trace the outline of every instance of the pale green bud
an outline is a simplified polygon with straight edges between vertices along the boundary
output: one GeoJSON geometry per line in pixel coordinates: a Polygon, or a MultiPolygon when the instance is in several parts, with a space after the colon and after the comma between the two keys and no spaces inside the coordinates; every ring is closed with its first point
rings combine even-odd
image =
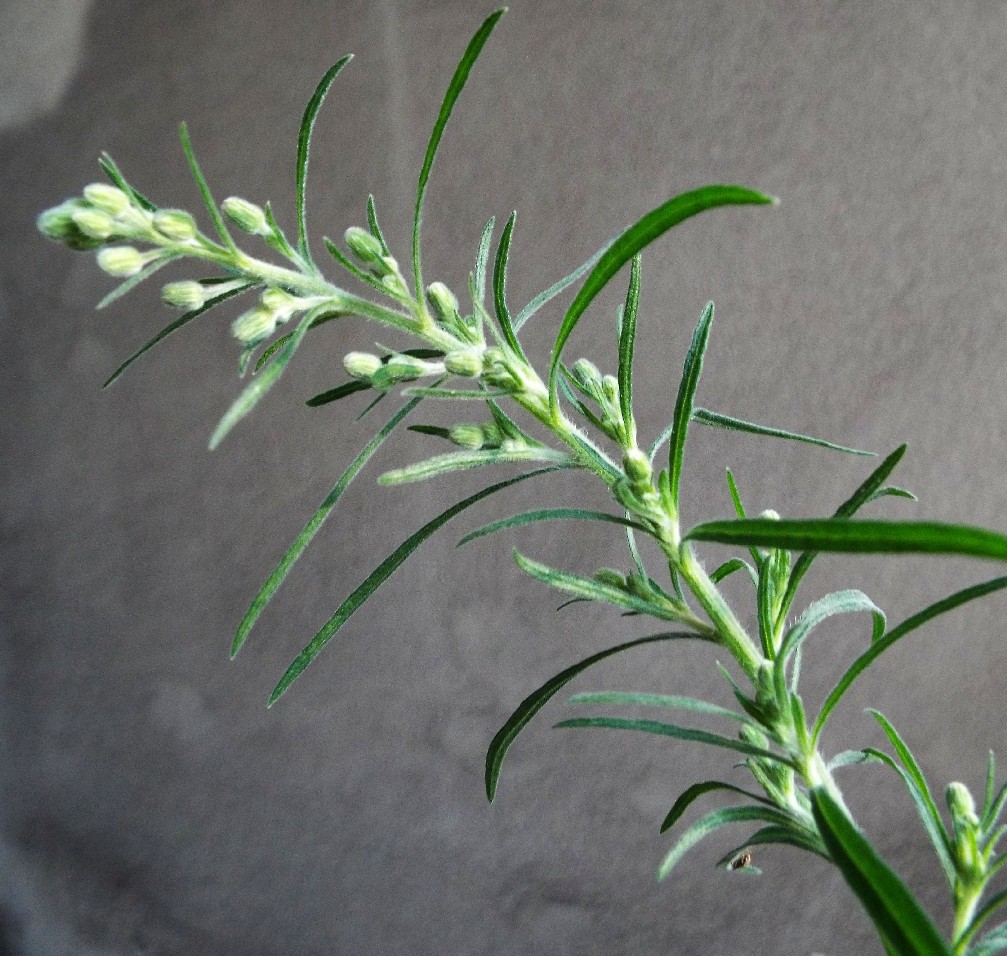
{"type": "Polygon", "coordinates": [[[127,246],[115,246],[101,249],[97,254],[97,264],[102,270],[111,275],[119,277],[127,277],[132,276],[139,272],[147,262],[147,258],[135,248],[127,246]]]}
{"type": "Polygon", "coordinates": [[[959,782],[953,782],[948,785],[946,792],[946,801],[956,824],[967,824],[973,826],[979,825],[974,799],[966,786],[959,782]]]}
{"type": "Polygon", "coordinates": [[[512,389],[521,385],[520,380],[508,364],[505,354],[501,348],[493,347],[486,350],[484,354],[484,368],[483,377],[487,384],[504,389],[512,389]]]}
{"type": "Polygon", "coordinates": [[[419,378],[429,373],[429,368],[424,362],[411,356],[401,355],[393,355],[384,366],[391,381],[411,381],[419,378]]]}
{"type": "Polygon", "coordinates": [[[613,406],[616,406],[619,400],[619,388],[618,381],[615,376],[609,375],[604,375],[601,381],[602,392],[607,401],[613,406]]]}
{"type": "Polygon", "coordinates": [[[594,578],[598,583],[622,590],[625,590],[626,580],[623,575],[613,569],[603,568],[594,573],[594,578]]]}
{"type": "Polygon", "coordinates": [[[743,724],[739,733],[740,738],[745,742],[757,747],[764,749],[769,749],[770,742],[767,736],[763,731],[751,724],[743,724]]]}
{"type": "Polygon", "coordinates": [[[649,482],[652,475],[652,468],[648,456],[639,449],[634,447],[626,450],[622,460],[623,468],[628,478],[635,483],[649,482]]]}
{"type": "Polygon", "coordinates": [[[388,292],[395,296],[400,297],[408,296],[408,289],[404,281],[400,275],[396,273],[389,273],[381,278],[381,283],[388,292]]]}
{"type": "Polygon", "coordinates": [[[456,297],[444,283],[438,281],[430,284],[426,291],[427,298],[435,314],[436,318],[442,322],[448,321],[458,314],[459,303],[456,297]]]}
{"type": "Polygon", "coordinates": [[[592,391],[599,387],[601,382],[601,375],[597,367],[589,360],[585,358],[581,358],[576,361],[571,370],[573,377],[577,383],[587,390],[592,391]]]}
{"type": "Polygon", "coordinates": [[[637,572],[631,572],[626,579],[626,589],[630,593],[645,600],[653,600],[655,596],[650,584],[637,572]]]}
{"type": "Polygon", "coordinates": [[[447,371],[454,375],[471,378],[479,377],[483,370],[482,358],[476,353],[471,351],[457,351],[448,353],[444,359],[444,364],[447,371]]]}
{"type": "Polygon", "coordinates": [[[490,447],[495,448],[500,447],[505,438],[496,422],[486,422],[481,426],[484,440],[484,447],[490,447]]]}
{"type": "Polygon", "coordinates": [[[503,440],[500,445],[500,449],[505,452],[517,452],[527,450],[530,446],[524,439],[517,437],[511,437],[503,440]]]}
{"type": "Polygon", "coordinates": [[[50,239],[64,243],[71,249],[80,250],[96,248],[102,244],[102,240],[94,238],[82,232],[73,219],[73,213],[84,207],[80,200],[72,199],[44,211],[36,219],[37,227],[41,233],[50,239]]]}
{"type": "Polygon", "coordinates": [[[363,380],[367,380],[383,367],[379,357],[370,353],[353,351],[347,354],[343,360],[344,368],[351,377],[363,380]]]}
{"type": "Polygon", "coordinates": [[[151,240],[156,238],[156,234],[152,234],[151,227],[152,217],[149,212],[130,206],[115,217],[114,226],[117,235],[130,238],[151,240]]]}
{"type": "Polygon", "coordinates": [[[270,287],[262,293],[260,300],[263,306],[277,313],[294,311],[299,301],[292,295],[284,290],[274,287],[270,287]]]}
{"type": "Polygon", "coordinates": [[[205,303],[207,296],[207,290],[200,282],[189,280],[168,283],[162,290],[162,301],[169,306],[187,311],[201,308],[205,303]]]}
{"type": "Polygon", "coordinates": [[[95,208],[87,207],[79,207],[71,213],[72,219],[79,230],[91,238],[104,240],[110,238],[115,231],[115,224],[112,217],[107,213],[95,208]]]}
{"type": "Polygon", "coordinates": [[[114,216],[124,211],[131,206],[131,199],[120,189],[107,183],[92,183],[84,188],[83,195],[86,201],[95,208],[114,216]]]}
{"type": "Polygon", "coordinates": [[[462,423],[452,427],[449,432],[449,438],[454,444],[467,449],[477,450],[483,447],[485,438],[482,426],[462,423]]]}
{"type": "Polygon", "coordinates": [[[265,308],[260,305],[244,313],[234,320],[231,327],[233,336],[245,345],[263,340],[272,334],[277,324],[277,316],[270,310],[265,308]]]}
{"type": "Polygon", "coordinates": [[[248,233],[262,236],[271,234],[271,229],[266,218],[264,210],[259,206],[240,197],[231,196],[225,199],[221,204],[222,211],[237,227],[248,233]]]}
{"type": "Polygon", "coordinates": [[[381,242],[367,231],[359,227],[354,226],[347,229],[344,235],[344,240],[348,249],[362,263],[369,266],[381,266],[384,250],[381,242]]]}
{"type": "Polygon", "coordinates": [[[153,219],[154,227],[160,235],[169,240],[177,242],[185,242],[194,238],[197,231],[196,223],[191,214],[182,210],[161,210],[154,214],[153,219]]]}

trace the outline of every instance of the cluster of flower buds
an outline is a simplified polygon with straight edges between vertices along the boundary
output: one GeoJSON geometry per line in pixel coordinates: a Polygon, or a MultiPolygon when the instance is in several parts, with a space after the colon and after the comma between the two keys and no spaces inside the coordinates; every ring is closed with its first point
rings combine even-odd
{"type": "Polygon", "coordinates": [[[345,244],[352,254],[381,284],[384,289],[394,298],[405,301],[410,300],[409,289],[401,273],[397,260],[388,253],[380,239],[360,227],[350,227],[344,235],[345,244]]]}
{"type": "Polygon", "coordinates": [[[496,421],[488,421],[481,424],[461,423],[452,427],[448,434],[449,440],[460,447],[472,450],[484,450],[499,449],[505,451],[519,451],[538,446],[538,444],[516,429],[506,428],[496,421]]]}
{"type": "Polygon", "coordinates": [[[503,349],[495,346],[484,350],[482,380],[489,386],[510,392],[531,392],[535,390],[541,390],[541,386],[534,374],[527,367],[524,362],[503,349]]]}
{"type": "Polygon", "coordinates": [[[661,505],[660,496],[654,488],[652,467],[648,456],[637,447],[630,447],[624,451],[622,463],[624,475],[612,485],[612,491],[617,501],[629,511],[639,516],[660,515],[661,505]]]}
{"type": "Polygon", "coordinates": [[[973,797],[965,784],[953,781],[946,789],[946,801],[951,813],[953,829],[953,860],[960,879],[969,884],[982,881],[985,875],[988,861],[984,857],[983,848],[987,835],[983,831],[973,797]]]}
{"type": "Polygon", "coordinates": [[[77,250],[99,249],[97,259],[99,267],[109,274],[122,277],[134,276],[147,265],[176,253],[182,248],[200,244],[201,240],[196,223],[188,212],[173,209],[151,210],[142,206],[129,194],[116,186],[103,183],[93,183],[84,188],[82,195],[45,211],[38,217],[37,226],[44,235],[77,250]],[[149,243],[156,248],[143,252],[131,245],[113,245],[122,241],[149,243]]]}
{"type": "Polygon", "coordinates": [[[593,400],[598,405],[600,413],[595,422],[598,428],[611,439],[623,445],[629,444],[630,440],[623,418],[620,404],[618,379],[611,375],[602,375],[597,367],[585,357],[576,361],[571,369],[570,375],[573,382],[582,393],[593,400]]]}
{"type": "Polygon", "coordinates": [[[261,295],[258,304],[235,319],[231,325],[232,335],[245,346],[254,346],[272,335],[279,324],[286,323],[292,316],[304,312],[326,300],[321,297],[297,297],[280,288],[269,287],[261,295]]]}
{"type": "Polygon", "coordinates": [[[474,315],[463,316],[460,312],[458,299],[450,289],[442,282],[436,281],[426,287],[426,297],[432,313],[437,322],[459,340],[477,346],[482,346],[484,341],[481,323],[474,315]]]}
{"type": "Polygon", "coordinates": [[[366,382],[376,389],[387,389],[403,382],[413,381],[425,377],[444,374],[445,369],[442,362],[429,361],[406,354],[392,353],[382,358],[371,353],[361,352],[350,352],[344,357],[343,364],[348,374],[355,379],[366,382]]]}

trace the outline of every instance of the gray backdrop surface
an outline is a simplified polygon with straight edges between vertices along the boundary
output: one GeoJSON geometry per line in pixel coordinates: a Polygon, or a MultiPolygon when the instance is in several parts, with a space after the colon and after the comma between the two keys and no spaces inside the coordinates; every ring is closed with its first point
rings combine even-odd
{"type": "MultiPolygon", "coordinates": [[[[510,549],[580,572],[628,565],[622,535],[603,527],[535,527],[454,550],[464,529],[547,500],[611,508],[586,478],[551,478],[488,502],[428,543],[337,637],[279,707],[263,707],[274,680],[340,601],[401,539],[487,478],[475,473],[389,490],[373,483],[380,471],[430,454],[434,439],[404,431],[359,478],[233,664],[226,661],[232,630],[283,550],[386,411],[354,424],[355,407],[304,408],[303,399],[342,380],[341,355],[373,343],[374,330],[334,322],[320,330],[261,408],[210,455],[205,440],[238,389],[228,310],[178,334],[103,394],[99,385],[125,356],[171,319],[152,282],[97,315],[91,307],[113,285],[86,254],[71,254],[35,236],[36,213],[100,177],[95,159],[102,148],[159,204],[197,207],[174,129],[185,118],[215,194],[270,200],[290,228],[296,125],[318,77],[344,52],[358,53],[325,102],[312,153],[309,227],[316,242],[361,221],[368,191],[403,262],[415,179],[434,115],[458,55],[490,6],[452,0],[15,3],[2,4],[0,288],[2,415],[3,789],[0,804],[0,951],[25,956],[152,954],[641,954],[876,952],[870,928],[839,877],[823,863],[774,848],[757,853],[761,879],[711,869],[735,833],[695,849],[666,883],[653,878],[668,841],[656,829],[678,792],[699,778],[732,775],[730,758],[658,739],[548,729],[570,710],[557,700],[518,741],[492,807],[481,789],[484,748],[516,703],[548,677],[588,653],[647,632],[646,625],[590,604],[553,614],[558,597],[514,568],[510,549]]],[[[516,0],[476,68],[446,136],[429,189],[424,273],[462,289],[485,219],[519,209],[508,294],[520,304],[582,261],[618,230],[674,193],[712,181],[742,182],[782,197],[779,208],[719,210],[685,224],[646,254],[638,377],[641,429],[649,437],[669,419],[683,354],[705,301],[715,299],[718,313],[699,400],[708,407],[882,452],[911,443],[898,477],[921,501],[880,501],[871,514],[964,521],[1006,530],[1007,12],[999,2],[740,2],[516,0]]],[[[882,742],[865,706],[879,705],[904,732],[937,787],[957,778],[978,786],[988,747],[1006,757],[1003,598],[961,610],[898,648],[852,690],[824,744],[829,751],[882,742]]],[[[730,513],[722,469],[733,467],[750,509],[828,515],[870,471],[870,463],[818,450],[697,429],[685,480],[686,523],[730,513]]],[[[842,587],[862,587],[897,621],[932,600],[996,572],[976,561],[820,559],[802,601],[842,587]]],[[[905,793],[882,771],[853,767],[844,778],[856,816],[944,924],[948,915],[939,873],[905,793]]],[[[730,700],[708,649],[643,649],[601,667],[577,689],[642,689],[730,700]]],[[[804,666],[808,699],[816,702],[868,636],[865,620],[823,625],[804,666]]],[[[600,300],[568,347],[612,370],[614,294],[600,300]]],[[[544,358],[562,311],[551,307],[528,328],[529,350],[544,358]]],[[[451,424],[456,408],[427,408],[418,421],[451,424]]]]}

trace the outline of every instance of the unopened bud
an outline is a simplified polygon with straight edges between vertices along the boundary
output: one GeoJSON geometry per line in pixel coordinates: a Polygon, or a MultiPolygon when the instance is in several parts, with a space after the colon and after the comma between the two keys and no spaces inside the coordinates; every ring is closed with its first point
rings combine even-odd
{"type": "Polygon", "coordinates": [[[275,312],[289,312],[295,310],[298,301],[295,297],[283,290],[275,287],[270,287],[263,292],[260,299],[263,306],[275,312]]]}
{"type": "Polygon", "coordinates": [[[483,363],[481,358],[477,353],[470,351],[458,351],[448,353],[444,359],[444,364],[447,371],[454,375],[471,378],[479,377],[483,370],[483,363]]]}
{"type": "Polygon", "coordinates": [[[97,254],[97,264],[102,270],[111,275],[119,277],[126,277],[133,276],[141,270],[148,260],[137,249],[127,246],[102,248],[97,254]]]}
{"type": "Polygon", "coordinates": [[[371,266],[379,264],[384,254],[384,249],[380,241],[369,232],[359,227],[354,226],[347,229],[344,235],[344,240],[351,253],[362,263],[371,266]]]}
{"type": "Polygon", "coordinates": [[[576,382],[582,387],[588,390],[594,390],[600,385],[601,377],[599,370],[591,361],[585,358],[581,358],[576,361],[572,367],[571,372],[576,382]]]}
{"type": "Polygon", "coordinates": [[[404,297],[409,295],[408,289],[403,279],[398,273],[390,272],[382,277],[381,283],[388,292],[397,297],[404,297]]]}
{"type": "Polygon", "coordinates": [[[390,379],[394,382],[415,380],[429,373],[429,369],[423,361],[410,356],[402,355],[393,355],[385,365],[385,369],[390,379]]]}
{"type": "Polygon", "coordinates": [[[634,447],[626,450],[622,459],[623,468],[628,478],[635,483],[649,482],[652,475],[652,468],[648,456],[639,449],[634,447]]]}
{"type": "Polygon", "coordinates": [[[370,353],[360,352],[350,352],[343,359],[344,368],[351,377],[364,380],[368,379],[382,367],[382,363],[379,357],[370,353]]]}
{"type": "Polygon", "coordinates": [[[241,342],[245,344],[256,343],[270,336],[277,326],[277,316],[270,310],[265,308],[260,305],[244,313],[233,322],[231,327],[233,335],[241,342]]]}
{"type": "Polygon", "coordinates": [[[169,240],[179,242],[185,242],[195,237],[197,230],[195,221],[191,214],[183,210],[161,210],[154,214],[153,219],[154,227],[160,235],[169,240]]]}
{"type": "Polygon", "coordinates": [[[80,231],[91,238],[104,240],[110,238],[115,230],[115,223],[109,214],[98,209],[84,206],[76,208],[71,215],[74,223],[80,231]]]}
{"type": "Polygon", "coordinates": [[[207,290],[200,282],[189,280],[168,283],[162,290],[162,301],[169,306],[187,311],[201,308],[205,303],[207,296],[207,290]]]}
{"type": "Polygon", "coordinates": [[[246,232],[257,235],[268,235],[272,232],[263,209],[257,205],[239,197],[228,197],[221,204],[222,211],[236,226],[246,232]]]}
{"type": "Polygon", "coordinates": [[[436,318],[442,322],[452,319],[458,312],[459,305],[456,297],[444,283],[438,281],[430,284],[427,288],[426,292],[428,300],[435,314],[436,318]]]}
{"type": "Polygon", "coordinates": [[[453,426],[449,431],[449,438],[455,444],[463,448],[477,450],[483,447],[485,438],[483,429],[481,425],[463,423],[453,426]]]}
{"type": "Polygon", "coordinates": [[[780,520],[780,516],[779,513],[772,509],[766,509],[759,514],[758,517],[763,519],[772,520],[780,520]]]}
{"type": "Polygon", "coordinates": [[[617,406],[619,399],[619,388],[618,381],[615,376],[609,375],[604,375],[601,381],[603,395],[612,406],[617,406]]]}
{"type": "Polygon", "coordinates": [[[959,824],[966,823],[974,826],[978,824],[978,819],[974,800],[969,790],[963,783],[953,782],[948,785],[946,792],[946,800],[954,821],[959,824]]]}
{"type": "Polygon", "coordinates": [[[653,600],[655,596],[650,584],[637,572],[631,572],[626,579],[626,587],[628,592],[644,600],[653,600]]]}
{"type": "Polygon", "coordinates": [[[36,225],[40,232],[48,238],[66,244],[70,249],[81,250],[94,248],[102,244],[102,240],[92,238],[81,231],[73,220],[73,213],[82,207],[81,200],[72,199],[44,211],[36,219],[36,225]]]}
{"type": "Polygon", "coordinates": [[[86,201],[95,208],[114,216],[126,210],[131,204],[130,198],[119,188],[105,183],[92,183],[84,188],[83,195],[86,201]]]}

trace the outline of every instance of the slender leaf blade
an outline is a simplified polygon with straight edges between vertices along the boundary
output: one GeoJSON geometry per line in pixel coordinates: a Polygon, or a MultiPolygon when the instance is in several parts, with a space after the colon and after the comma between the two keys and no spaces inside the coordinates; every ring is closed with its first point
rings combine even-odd
{"type": "Polygon", "coordinates": [[[489,523],[465,535],[458,543],[459,547],[473,540],[495,532],[540,521],[563,519],[577,519],[602,521],[618,524],[650,534],[649,530],[631,519],[591,510],[567,508],[552,508],[528,511],[489,523]]]}
{"type": "MultiPolygon", "coordinates": [[[[670,829],[696,800],[708,793],[718,791],[726,791],[744,796],[756,802],[772,806],[770,802],[763,797],[729,783],[713,780],[699,782],[689,787],[678,797],[661,824],[660,832],[663,833],[670,829]]],[[[731,853],[732,858],[737,853],[731,853]]]]}
{"type": "Polygon", "coordinates": [[[759,435],[797,441],[859,456],[876,457],[876,453],[857,449],[817,438],[781,429],[757,424],[729,416],[703,408],[693,409],[692,420],[707,425],[759,435]]]}
{"type": "Polygon", "coordinates": [[[605,253],[611,245],[611,241],[600,249],[583,264],[539,294],[525,306],[514,320],[514,327],[517,332],[524,324],[530,318],[550,301],[579,279],[593,267],[605,253]]]}
{"type": "Polygon", "coordinates": [[[568,700],[569,704],[610,704],[687,710],[692,712],[725,718],[745,724],[751,723],[747,717],[729,709],[703,700],[684,696],[634,692],[622,692],[607,691],[576,694],[568,700]]]}
{"type": "Polygon", "coordinates": [[[517,338],[506,299],[506,277],[510,246],[517,215],[516,210],[510,216],[501,235],[494,264],[493,289],[495,312],[507,345],[516,356],[526,360],[523,350],[517,338]]]}
{"type": "Polygon", "coordinates": [[[216,231],[226,247],[232,251],[236,252],[237,248],[227,228],[219,209],[214,200],[208,184],[200,168],[193,151],[186,122],[181,122],[179,130],[179,135],[184,154],[205,206],[210,216],[216,231]]]}
{"type": "Polygon", "coordinates": [[[633,413],[633,376],[632,372],[640,294],[642,258],[639,253],[632,258],[629,284],[619,332],[618,356],[619,360],[618,373],[620,408],[627,435],[635,440],[635,427],[633,413]]]}
{"type": "Polygon", "coordinates": [[[438,455],[405,467],[388,471],[379,476],[378,483],[382,485],[396,485],[410,482],[426,480],[443,474],[490,465],[519,462],[552,462],[561,467],[575,467],[577,463],[561,452],[542,447],[534,447],[507,451],[500,449],[474,450],[464,450],[438,455]]]}
{"type": "Polygon", "coordinates": [[[358,380],[352,380],[316,395],[306,401],[307,406],[318,407],[338,400],[361,391],[366,391],[372,388],[369,382],[358,380]]]}
{"type": "Polygon", "coordinates": [[[128,278],[101,299],[96,306],[96,310],[102,310],[141,283],[164,266],[178,258],[179,254],[165,254],[146,266],[140,271],[128,278]]]}
{"type": "Polygon", "coordinates": [[[99,165],[111,182],[132,198],[134,203],[149,212],[156,212],[158,207],[145,196],[140,193],[128,183],[111,156],[106,151],[99,156],[99,165]]]}

